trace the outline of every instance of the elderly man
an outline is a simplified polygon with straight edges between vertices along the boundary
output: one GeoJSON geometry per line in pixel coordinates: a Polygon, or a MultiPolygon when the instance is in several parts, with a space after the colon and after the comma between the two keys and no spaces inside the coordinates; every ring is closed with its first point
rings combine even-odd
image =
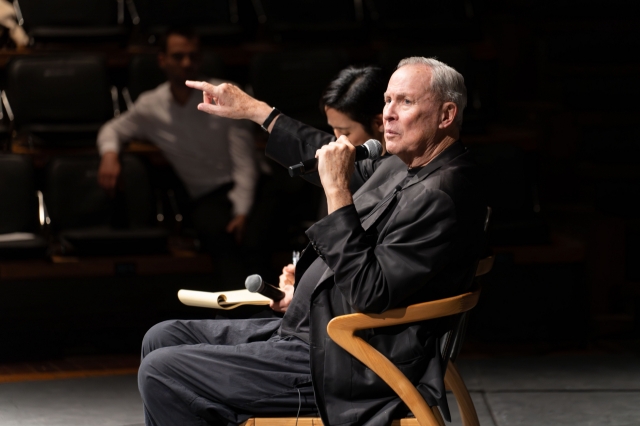
{"type": "MultiPolygon", "coordinates": [[[[278,416],[319,413],[325,425],[388,425],[393,417],[406,414],[406,407],[383,381],[330,340],[325,327],[334,316],[356,312],[377,312],[461,293],[469,283],[483,243],[482,231],[485,208],[478,191],[476,170],[458,136],[466,99],[462,75],[439,61],[425,58],[409,58],[400,62],[387,87],[383,116],[387,150],[396,156],[358,174],[370,177],[353,195],[348,188],[355,167],[372,167],[354,163],[354,148],[345,136],[323,146],[331,137],[297,122],[230,85],[213,86],[203,82],[187,82],[188,86],[204,91],[204,102],[197,107],[202,111],[231,118],[249,118],[271,131],[266,153],[286,166],[317,155],[319,178],[327,198],[329,214],[306,231],[311,242],[297,266],[295,286],[286,287],[287,297],[271,307],[286,311],[283,318],[230,321],[170,321],[153,327],[144,338],[139,383],[148,425],[238,424],[253,415],[278,416]]],[[[361,332],[363,337],[401,369],[417,387],[430,405],[439,405],[446,418],[448,414],[438,342],[443,327],[438,321],[361,332]]]]}

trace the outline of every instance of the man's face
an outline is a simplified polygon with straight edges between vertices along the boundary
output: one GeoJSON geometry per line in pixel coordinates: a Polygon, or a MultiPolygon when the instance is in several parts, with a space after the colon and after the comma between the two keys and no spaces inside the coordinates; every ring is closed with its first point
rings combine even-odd
{"type": "Polygon", "coordinates": [[[428,146],[434,139],[438,128],[440,104],[430,90],[431,69],[424,65],[405,65],[395,71],[390,80],[385,95],[385,104],[383,112],[386,146],[388,152],[396,155],[409,166],[417,166],[415,160],[420,158],[425,152],[428,146]]]}
{"type": "Polygon", "coordinates": [[[166,52],[161,52],[159,56],[159,65],[165,72],[169,80],[183,85],[185,80],[193,80],[197,78],[200,64],[200,58],[199,43],[197,39],[190,39],[177,34],[170,34],[167,40],[167,47],[166,52]]]}

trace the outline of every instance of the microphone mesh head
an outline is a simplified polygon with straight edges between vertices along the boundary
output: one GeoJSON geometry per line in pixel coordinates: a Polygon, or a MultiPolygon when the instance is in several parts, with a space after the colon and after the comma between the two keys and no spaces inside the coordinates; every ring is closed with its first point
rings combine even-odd
{"type": "Polygon", "coordinates": [[[377,140],[373,139],[369,139],[368,141],[364,143],[364,145],[368,150],[369,154],[368,158],[371,159],[376,159],[380,157],[382,150],[382,143],[377,140]]]}
{"type": "Polygon", "coordinates": [[[263,281],[260,275],[256,274],[247,277],[245,281],[245,286],[248,291],[253,292],[257,292],[261,286],[263,281]]]}

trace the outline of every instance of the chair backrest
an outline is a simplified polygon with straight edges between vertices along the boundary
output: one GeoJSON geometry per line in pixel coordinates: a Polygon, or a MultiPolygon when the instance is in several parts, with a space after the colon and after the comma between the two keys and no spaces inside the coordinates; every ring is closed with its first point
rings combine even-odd
{"type": "Polygon", "coordinates": [[[469,8],[470,2],[463,0],[456,0],[444,2],[433,0],[396,0],[392,1],[382,0],[367,0],[365,3],[370,19],[374,21],[381,21],[396,24],[423,23],[426,21],[445,20],[457,20],[468,19],[472,17],[473,10],[469,8]]]}
{"type": "MultiPolygon", "coordinates": [[[[442,362],[445,367],[449,360],[455,361],[462,347],[468,324],[468,312],[464,312],[453,318],[450,330],[443,336],[441,348],[442,362]]],[[[477,278],[487,274],[491,271],[494,263],[494,255],[488,255],[478,260],[476,265],[473,280],[475,282],[477,278]]],[[[491,207],[487,206],[487,209],[484,224],[484,233],[488,233],[489,228],[493,211],[491,207]]],[[[480,286],[476,282],[474,286],[479,291],[480,286]]]]}
{"type": "Polygon", "coordinates": [[[237,21],[237,6],[234,8],[235,1],[223,0],[140,0],[136,2],[140,16],[142,26],[147,29],[151,28],[164,27],[175,25],[187,25],[194,26],[224,24],[228,24],[237,21]]]}
{"type": "Polygon", "coordinates": [[[29,28],[40,26],[67,26],[74,27],[83,26],[88,27],[117,25],[118,5],[115,0],[24,0],[19,0],[19,6],[23,16],[25,25],[29,28]]]}
{"type": "Polygon", "coordinates": [[[129,65],[127,89],[131,100],[134,101],[138,98],[140,94],[146,91],[151,90],[167,80],[166,75],[158,65],[157,54],[140,54],[132,57],[129,65]]]}
{"type": "Polygon", "coordinates": [[[57,56],[45,56],[23,57],[12,60],[7,70],[7,96],[11,105],[17,126],[45,124],[55,125],[92,124],[97,128],[107,120],[113,117],[113,107],[104,59],[98,56],[71,55],[57,56]]]}
{"type": "Polygon", "coordinates": [[[37,203],[35,181],[35,175],[32,163],[29,157],[12,154],[0,154],[0,234],[16,232],[30,232],[34,230],[36,222],[37,203]]]}
{"type": "Polygon", "coordinates": [[[47,169],[44,195],[53,228],[58,231],[72,229],[99,227],[142,228],[148,227],[152,221],[153,208],[150,182],[144,165],[135,156],[125,155],[122,159],[121,181],[123,190],[117,192],[116,198],[112,198],[98,185],[97,176],[100,158],[96,156],[84,157],[58,157],[53,160],[47,169]]]}
{"type": "Polygon", "coordinates": [[[278,23],[287,24],[314,23],[324,23],[330,25],[340,22],[355,22],[362,19],[362,12],[358,1],[348,0],[260,0],[264,13],[266,24],[278,23]]]}
{"type": "Polygon", "coordinates": [[[319,110],[319,99],[326,86],[348,62],[347,54],[340,50],[333,50],[324,49],[320,50],[289,51],[278,53],[266,53],[258,55],[252,61],[250,72],[250,79],[256,98],[261,99],[276,107],[288,115],[312,125],[326,125],[326,121],[319,110]]]}

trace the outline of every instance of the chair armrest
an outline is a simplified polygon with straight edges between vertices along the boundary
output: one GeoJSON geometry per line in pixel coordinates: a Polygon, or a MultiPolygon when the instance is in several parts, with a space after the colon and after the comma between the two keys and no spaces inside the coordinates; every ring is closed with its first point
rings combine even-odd
{"type": "Polygon", "coordinates": [[[475,276],[477,277],[480,276],[484,275],[491,271],[493,266],[494,262],[495,259],[493,255],[491,255],[480,260],[478,263],[475,276]]]}
{"type": "Polygon", "coordinates": [[[468,311],[476,305],[480,294],[480,289],[470,292],[460,295],[434,301],[420,303],[401,308],[392,309],[380,314],[371,314],[357,313],[344,315],[333,318],[328,324],[327,329],[331,337],[332,330],[337,331],[342,330],[354,332],[358,330],[391,326],[439,318],[457,314],[468,311]]]}
{"type": "Polygon", "coordinates": [[[391,326],[433,319],[452,315],[468,311],[476,305],[480,294],[480,289],[476,291],[445,299],[411,305],[405,308],[392,309],[382,314],[366,314],[358,313],[339,316],[331,320],[327,326],[327,331],[332,340],[372,370],[388,384],[406,404],[418,420],[421,426],[440,426],[444,424],[441,417],[430,408],[416,388],[394,364],[378,351],[362,339],[354,334],[358,330],[391,326]]]}

